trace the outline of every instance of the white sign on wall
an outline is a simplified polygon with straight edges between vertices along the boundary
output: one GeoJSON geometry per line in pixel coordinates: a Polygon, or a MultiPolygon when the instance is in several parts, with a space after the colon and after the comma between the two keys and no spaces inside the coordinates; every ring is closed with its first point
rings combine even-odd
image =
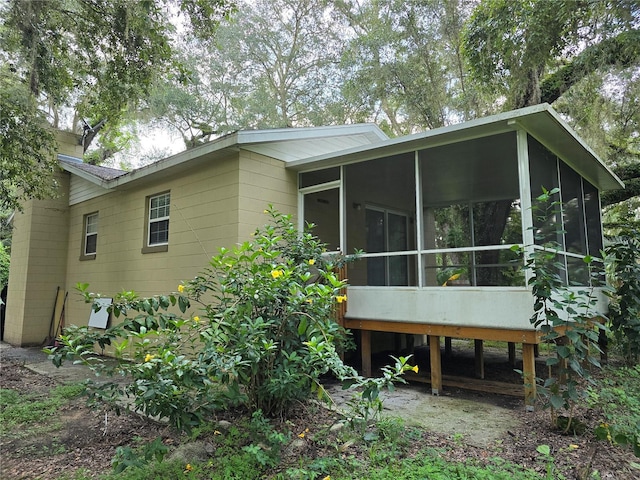
{"type": "Polygon", "coordinates": [[[98,328],[106,329],[109,317],[109,313],[106,309],[112,304],[113,298],[101,298],[95,300],[95,304],[99,304],[101,308],[97,311],[94,310],[92,305],[88,326],[98,328]]]}

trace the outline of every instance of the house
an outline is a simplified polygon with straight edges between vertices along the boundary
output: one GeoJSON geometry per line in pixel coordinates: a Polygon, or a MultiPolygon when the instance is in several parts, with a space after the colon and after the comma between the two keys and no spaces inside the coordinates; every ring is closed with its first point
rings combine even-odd
{"type": "MultiPolygon", "coordinates": [[[[86,324],[91,310],[72,290],[77,282],[89,282],[91,290],[111,295],[126,288],[145,296],[175,290],[178,284],[199,272],[218,248],[246,240],[255,227],[264,223],[263,210],[269,203],[282,212],[295,214],[301,227],[306,220],[317,225],[315,232],[332,250],[365,252],[348,269],[348,302],[343,321],[346,327],[359,332],[363,371],[371,373],[371,352],[383,338],[379,332],[428,336],[433,393],[442,388],[440,348],[441,337],[474,339],[478,348],[485,339],[522,344],[524,370],[529,379],[535,374],[534,349],[542,335],[529,323],[533,304],[526,271],[510,246],[522,245],[529,254],[538,242],[533,230],[561,243],[562,274],[567,284],[589,284],[582,259],[586,254],[598,257],[603,244],[599,192],[623,187],[622,183],[548,105],[544,104],[390,140],[375,125],[364,125],[237,132],[131,172],[83,164],[73,146],[60,152],[60,196],[50,201],[28,201],[23,213],[15,215],[5,340],[16,345],[40,344],[49,332],[57,287],[72,292],[65,305],[65,323],[86,324]],[[531,206],[543,187],[561,189],[562,216],[541,219],[532,214],[531,206]]],[[[534,386],[526,386],[527,402],[533,401],[534,386]]]]}

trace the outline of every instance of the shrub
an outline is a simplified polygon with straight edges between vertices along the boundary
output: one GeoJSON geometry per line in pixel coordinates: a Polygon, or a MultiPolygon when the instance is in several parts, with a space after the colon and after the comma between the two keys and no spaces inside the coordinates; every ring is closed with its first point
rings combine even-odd
{"type": "Polygon", "coordinates": [[[10,257],[8,252],[2,243],[0,243],[0,290],[7,285],[8,281],[9,273],[10,257]]]}
{"type": "Polygon", "coordinates": [[[629,228],[622,231],[612,242],[606,249],[606,258],[610,268],[610,282],[615,290],[610,294],[611,300],[609,307],[609,319],[611,323],[611,328],[628,364],[632,364],[640,358],[640,229],[629,228]]]}
{"type": "MultiPolygon", "coordinates": [[[[363,387],[358,406],[364,416],[372,409],[381,411],[378,389],[388,386],[410,367],[405,358],[396,359],[395,365],[387,368],[381,379],[364,379],[341,361],[340,352],[347,340],[346,332],[333,320],[336,304],[346,301],[345,281],[338,278],[336,270],[346,259],[324,255],[324,246],[309,230],[299,233],[289,217],[270,209],[271,223],[256,231],[252,239],[231,250],[223,249],[211,259],[207,268],[192,280],[178,286],[178,292],[150,298],[138,298],[134,292],[121,292],[110,308],[116,317],[125,316],[121,323],[104,331],[93,331],[85,327],[69,327],[61,337],[61,346],[48,350],[53,363],[59,366],[64,359],[76,359],[90,366],[99,374],[126,375],[133,380],[124,386],[111,382],[90,385],[95,400],[117,406],[120,395],[133,396],[135,409],[151,416],[167,417],[176,428],[189,430],[217,409],[242,404],[267,416],[284,415],[294,403],[306,399],[315,391],[322,399],[326,394],[320,382],[321,376],[331,373],[348,384],[363,387]],[[113,344],[118,363],[112,368],[94,353],[95,344],[101,347],[113,344]],[[177,307],[181,315],[172,312],[177,307]]],[[[78,288],[90,303],[99,296],[88,292],[88,285],[79,283],[78,288]]]]}
{"type": "MultiPolygon", "coordinates": [[[[545,399],[545,407],[549,407],[553,424],[566,432],[572,431],[573,410],[578,401],[586,397],[585,381],[592,382],[589,367],[600,368],[600,363],[594,354],[601,352],[598,342],[600,329],[605,329],[604,325],[593,321],[593,317],[602,317],[596,310],[596,301],[593,286],[578,289],[566,287],[560,273],[565,267],[558,253],[561,249],[557,243],[552,241],[540,246],[534,246],[533,252],[525,261],[525,267],[531,273],[527,284],[531,287],[534,300],[534,312],[530,319],[530,323],[541,331],[543,341],[550,344],[555,355],[548,357],[545,362],[549,369],[549,376],[546,380],[536,379],[538,390],[545,399]],[[568,420],[562,425],[557,412],[560,408],[568,411],[568,420]]],[[[543,189],[543,193],[538,198],[532,209],[542,225],[546,223],[546,219],[554,216],[560,219],[559,201],[552,198],[560,192],[557,188],[550,190],[543,189]]],[[[592,285],[599,284],[599,273],[592,268],[593,258],[587,256],[583,259],[585,268],[589,271],[592,285]]],[[[536,232],[536,238],[541,244],[544,240],[544,233],[536,232]]]]}

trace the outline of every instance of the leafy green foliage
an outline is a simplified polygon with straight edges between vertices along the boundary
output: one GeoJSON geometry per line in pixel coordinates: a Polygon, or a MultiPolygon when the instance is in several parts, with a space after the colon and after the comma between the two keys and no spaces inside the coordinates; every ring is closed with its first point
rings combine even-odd
{"type": "Polygon", "coordinates": [[[584,78],[601,69],[615,69],[622,65],[635,65],[638,59],[637,38],[637,5],[599,2],[577,2],[569,0],[538,0],[527,2],[512,2],[508,0],[484,0],[477,5],[466,25],[463,37],[463,49],[473,76],[490,88],[507,97],[506,108],[511,109],[546,102],[551,103],[584,78]]]}
{"type": "MultiPolygon", "coordinates": [[[[55,366],[72,359],[90,366],[98,375],[125,375],[132,380],[124,386],[113,382],[90,383],[89,387],[95,401],[109,404],[119,411],[118,399],[124,395],[133,397],[133,408],[150,416],[166,417],[175,428],[188,431],[219,409],[242,404],[267,416],[286,415],[291,407],[315,394],[323,400],[328,397],[320,382],[322,376],[330,372],[348,386],[360,389],[357,415],[369,420],[371,411],[381,411],[380,389],[393,386],[405,370],[412,369],[405,358],[400,358],[377,379],[364,379],[341,361],[340,352],[347,340],[346,332],[333,320],[336,303],[346,302],[345,281],[338,278],[336,270],[346,259],[324,255],[325,247],[308,231],[299,234],[290,217],[269,209],[271,223],[256,231],[253,238],[231,250],[221,249],[204,271],[189,282],[178,287],[178,292],[149,298],[138,298],[134,292],[120,292],[110,309],[116,317],[125,316],[122,322],[103,331],[74,326],[68,327],[60,338],[61,345],[47,350],[55,366]],[[117,363],[106,362],[94,351],[95,347],[113,347],[117,363]],[[194,313],[195,304],[201,309],[194,313]]],[[[98,296],[88,292],[88,284],[79,284],[78,289],[90,303],[98,296]]]]}
{"type": "Polygon", "coordinates": [[[167,446],[163,444],[161,437],[157,437],[154,441],[145,444],[135,450],[128,446],[120,447],[116,448],[116,454],[112,461],[113,469],[115,473],[119,473],[130,467],[141,467],[153,461],[161,462],[164,457],[169,450],[167,446]]]}
{"type": "Polygon", "coordinates": [[[629,446],[638,458],[640,455],[640,366],[636,365],[632,367],[613,368],[608,366],[605,370],[606,375],[601,379],[596,387],[590,388],[589,393],[589,402],[591,406],[602,409],[604,419],[596,429],[595,433],[598,439],[629,446]]]}
{"type": "Polygon", "coordinates": [[[621,231],[619,235],[606,248],[606,258],[611,268],[611,281],[614,291],[610,294],[611,300],[609,307],[609,317],[611,324],[611,328],[622,350],[623,356],[629,364],[635,363],[640,357],[640,229],[629,228],[621,231]]]}
{"type": "Polygon", "coordinates": [[[5,286],[6,286],[8,282],[9,272],[10,258],[9,253],[2,243],[0,243],[0,290],[5,286]]]}
{"type": "MultiPolygon", "coordinates": [[[[545,243],[542,247],[533,249],[533,253],[525,260],[526,267],[531,273],[528,283],[534,296],[534,312],[530,320],[531,324],[543,333],[543,341],[552,345],[555,355],[548,358],[545,363],[549,368],[549,377],[540,384],[538,390],[547,400],[546,406],[550,408],[554,423],[558,426],[557,410],[562,409],[569,411],[569,421],[562,427],[566,431],[570,431],[573,406],[585,397],[584,380],[591,381],[590,366],[600,368],[600,364],[594,354],[601,352],[598,342],[600,329],[606,329],[604,325],[593,319],[601,316],[595,309],[594,287],[584,289],[566,287],[560,273],[565,267],[559,262],[558,253],[561,247],[552,241],[545,243]]],[[[543,193],[538,197],[533,209],[538,218],[544,218],[553,214],[560,203],[553,198],[559,193],[559,189],[547,190],[543,188],[543,193]]],[[[584,261],[588,268],[593,259],[585,256],[584,261]]],[[[543,232],[537,240],[543,240],[549,236],[543,232]]],[[[593,274],[593,284],[597,285],[597,274],[593,274]]]]}
{"type": "Polygon", "coordinates": [[[16,209],[24,199],[49,197],[56,188],[51,174],[56,167],[54,138],[47,127],[60,128],[65,118],[73,118],[73,124],[65,126],[74,132],[83,127],[80,122],[85,120],[83,142],[85,151],[99,132],[103,137],[103,150],[92,158],[98,159],[122,145],[124,138],[119,128],[149,93],[153,81],[173,68],[172,24],[168,12],[180,10],[190,22],[184,22],[184,26],[198,26],[190,33],[200,37],[210,36],[220,19],[227,15],[232,8],[223,0],[210,1],[192,0],[113,1],[97,2],[85,0],[52,1],[14,0],[0,4],[0,57],[4,60],[0,73],[0,169],[3,173],[0,183],[0,208],[16,209]]]}
{"type": "Polygon", "coordinates": [[[53,153],[55,144],[52,133],[46,128],[44,116],[39,112],[36,102],[29,94],[25,86],[16,81],[15,75],[5,66],[0,68],[0,136],[2,140],[0,150],[0,170],[3,174],[0,178],[0,210],[12,210],[21,208],[21,203],[28,198],[45,198],[53,196],[56,185],[52,175],[58,163],[53,153]]]}
{"type": "Polygon", "coordinates": [[[622,368],[605,367],[604,371],[606,375],[594,386],[589,388],[589,400],[590,406],[602,409],[604,419],[595,431],[597,438],[622,445],[628,445],[634,452],[636,456],[640,457],[640,366],[636,365],[622,368]]]}

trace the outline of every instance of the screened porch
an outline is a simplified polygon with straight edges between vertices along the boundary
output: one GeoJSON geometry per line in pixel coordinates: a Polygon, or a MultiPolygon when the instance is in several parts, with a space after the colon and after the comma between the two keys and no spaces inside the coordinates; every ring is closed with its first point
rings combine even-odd
{"type": "MultiPolygon", "coordinates": [[[[371,340],[371,331],[419,335],[431,346],[431,384],[435,393],[441,386],[438,379],[440,338],[467,338],[522,343],[525,374],[535,376],[533,352],[541,337],[529,321],[533,311],[533,298],[527,283],[530,273],[524,266],[524,257],[553,240],[561,265],[558,272],[567,286],[589,286],[595,279],[583,259],[587,255],[598,258],[603,245],[598,186],[593,185],[602,178],[593,174],[599,167],[610,173],[589,150],[587,155],[578,149],[586,148],[572,132],[564,131],[545,145],[532,134],[537,128],[521,128],[524,122],[485,122],[480,130],[475,123],[468,129],[461,128],[390,141],[388,146],[319,159],[299,166],[299,221],[315,224],[314,233],[333,250],[349,254],[359,251],[358,260],[348,265],[348,297],[344,326],[361,332],[362,370],[371,374],[371,352],[381,347],[371,340]],[[557,212],[542,218],[532,209],[543,189],[559,188],[557,212]],[[577,161],[567,156],[577,144],[577,161]],[[524,247],[524,255],[514,252],[513,246],[524,247]]],[[[546,116],[538,130],[551,131],[546,116]]],[[[599,295],[599,307],[605,307],[605,295],[599,295]]],[[[602,269],[602,263],[596,260],[590,268],[602,269]]],[[[534,392],[526,391],[529,403],[534,392]]]]}

